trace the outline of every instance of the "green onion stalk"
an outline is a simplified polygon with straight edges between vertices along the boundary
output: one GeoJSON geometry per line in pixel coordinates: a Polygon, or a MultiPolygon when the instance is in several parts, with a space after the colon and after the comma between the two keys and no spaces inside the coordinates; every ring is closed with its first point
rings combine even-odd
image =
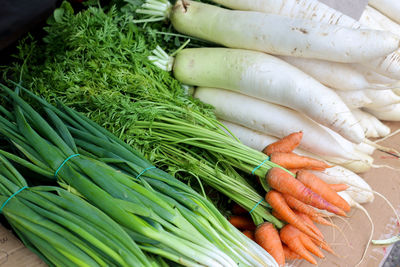
{"type": "Polygon", "coordinates": [[[26,246],[36,253],[50,266],[153,266],[136,243],[131,238],[119,225],[104,213],[81,198],[61,188],[52,186],[37,186],[28,188],[27,184],[24,178],[7,159],[0,155],[0,204],[2,208],[2,213],[26,246]]]}
{"type": "Polygon", "coordinates": [[[278,228],[283,225],[269,213],[268,204],[263,199],[263,189],[256,189],[233,169],[238,169],[259,176],[264,188],[269,189],[264,177],[266,173],[274,164],[268,161],[266,155],[245,146],[223,131],[213,112],[212,108],[185,95],[181,85],[170,74],[155,67],[147,58],[156,44],[168,45],[170,40],[155,34],[156,28],[140,28],[132,22],[134,12],[118,12],[113,8],[107,13],[98,8],[91,8],[75,15],[65,3],[47,28],[48,34],[45,38],[45,44],[38,47],[33,44],[20,46],[20,58],[25,62],[20,66],[16,66],[17,72],[24,71],[24,81],[30,89],[53,103],[58,99],[67,105],[85,113],[90,118],[106,128],[143,153],[149,160],[170,173],[175,173],[177,178],[186,180],[190,177],[199,178],[250,211],[254,221],[258,224],[265,220],[272,221],[278,228]],[[45,55],[46,59],[43,63],[43,57],[37,58],[36,55],[45,55]]]}
{"type": "Polygon", "coordinates": [[[48,104],[25,89],[32,101],[36,101],[41,110],[47,115],[46,119],[22,99],[19,94],[0,84],[6,99],[13,107],[12,112],[2,107],[3,117],[0,117],[0,133],[9,140],[26,158],[23,158],[9,152],[1,151],[4,156],[20,164],[49,178],[56,177],[59,182],[73,189],[90,203],[103,211],[124,228],[131,237],[140,244],[143,251],[156,254],[186,266],[273,266],[277,264],[269,254],[253,242],[247,239],[224,218],[211,203],[192,189],[161,170],[156,168],[139,153],[104,129],[71,109],[64,107],[62,111],[48,104]],[[124,169],[115,169],[114,164],[122,165],[124,169]]]}

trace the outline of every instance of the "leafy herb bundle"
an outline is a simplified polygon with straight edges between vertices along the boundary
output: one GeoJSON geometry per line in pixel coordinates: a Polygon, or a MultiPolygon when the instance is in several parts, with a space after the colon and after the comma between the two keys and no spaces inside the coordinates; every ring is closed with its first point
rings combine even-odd
{"type": "MultiPolygon", "coordinates": [[[[57,99],[68,105],[85,113],[93,120],[103,126],[146,155],[149,160],[182,180],[192,176],[202,180],[249,210],[256,207],[251,214],[257,224],[265,220],[273,221],[280,228],[281,223],[268,213],[266,201],[256,205],[263,197],[244,179],[237,173],[233,166],[249,172],[264,160],[267,156],[249,149],[229,137],[221,128],[210,107],[185,95],[180,83],[171,77],[169,73],[160,70],[146,59],[158,44],[174,48],[175,44],[167,43],[166,35],[157,35],[157,26],[162,31],[165,26],[161,23],[142,28],[134,24],[131,9],[119,13],[114,7],[105,13],[101,8],[93,7],[75,15],[69,5],[64,3],[61,9],[57,10],[46,29],[45,45],[36,46],[34,42],[21,47],[19,57],[24,64],[14,66],[14,70],[7,72],[24,73],[22,79],[25,86],[53,103],[57,99]],[[207,147],[219,149],[212,150],[200,145],[203,141],[212,141],[207,147]],[[239,157],[229,156],[237,148],[239,157]],[[184,128],[185,133],[178,131],[184,128]],[[198,138],[199,143],[193,142],[198,138]]],[[[268,163],[258,168],[256,174],[264,176],[269,167],[268,163]]]]}

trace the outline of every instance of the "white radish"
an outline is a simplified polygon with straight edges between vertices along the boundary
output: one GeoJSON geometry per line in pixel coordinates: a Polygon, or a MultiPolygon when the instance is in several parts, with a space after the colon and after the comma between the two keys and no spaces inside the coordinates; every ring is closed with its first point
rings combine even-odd
{"type": "Polygon", "coordinates": [[[215,113],[218,118],[232,122],[281,138],[294,132],[303,131],[302,147],[317,154],[323,154],[334,157],[342,157],[350,160],[354,158],[351,154],[354,150],[353,144],[338,135],[334,136],[328,129],[316,123],[305,116],[291,109],[234,92],[221,89],[209,88],[200,87],[196,89],[194,96],[202,101],[215,107],[215,113]]]}
{"type": "MultiPolygon", "coordinates": [[[[222,123],[231,131],[233,135],[237,138],[244,144],[256,150],[261,151],[268,145],[278,140],[278,138],[261,132],[253,130],[235,123],[230,122],[220,119],[221,123],[222,123]]],[[[294,152],[300,155],[308,156],[314,158],[335,164],[340,165],[346,168],[355,172],[360,173],[367,171],[371,168],[373,159],[361,153],[358,160],[353,160],[345,159],[337,157],[328,157],[323,155],[317,155],[313,153],[306,151],[302,148],[296,148],[294,152]]],[[[303,145],[300,143],[300,147],[303,145]]]]}
{"type": "Polygon", "coordinates": [[[378,137],[382,137],[386,136],[391,133],[390,132],[390,128],[381,122],[375,117],[374,116],[359,109],[354,109],[352,111],[354,115],[358,120],[360,124],[363,128],[366,136],[375,138],[378,137]]]}
{"type": "Polygon", "coordinates": [[[353,109],[370,105],[370,104],[374,102],[365,94],[365,90],[356,90],[346,91],[336,90],[335,92],[339,95],[345,104],[351,109],[353,109]]]}
{"type": "Polygon", "coordinates": [[[386,30],[391,32],[399,36],[400,36],[400,25],[384,15],[380,12],[374,8],[370,6],[367,6],[361,16],[360,20],[359,20],[361,24],[367,26],[372,29],[381,30],[386,30]]]}
{"type": "MultiPolygon", "coordinates": [[[[249,10],[284,15],[292,18],[305,19],[348,27],[356,29],[363,28],[359,22],[324,4],[316,0],[212,0],[215,2],[230,8],[245,10],[249,10]]],[[[365,62],[362,63],[377,72],[386,76],[397,79],[400,79],[400,55],[398,51],[377,59],[365,62]]]]}
{"type": "Polygon", "coordinates": [[[373,89],[386,89],[391,88],[391,83],[372,83],[367,80],[366,79],[361,71],[355,68],[350,64],[335,62],[313,59],[309,59],[286,56],[280,56],[280,58],[293,65],[311,76],[326,86],[339,90],[360,90],[368,88],[373,89]]]}
{"type": "Polygon", "coordinates": [[[390,18],[398,23],[400,23],[400,15],[399,17],[400,11],[400,2],[397,0],[369,0],[369,4],[386,15],[390,18]]]}
{"type": "Polygon", "coordinates": [[[398,104],[393,104],[388,106],[376,108],[363,108],[366,112],[370,113],[380,120],[395,121],[400,121],[400,103],[396,103],[398,104]]]}
{"type": "Polygon", "coordinates": [[[299,57],[313,58],[341,62],[361,62],[366,61],[389,54],[399,48],[399,38],[389,32],[366,29],[356,29],[301,19],[294,19],[280,15],[257,12],[230,10],[210,5],[192,1],[184,1],[178,0],[172,10],[170,19],[174,27],[178,32],[223,45],[228,47],[255,50],[278,55],[289,55],[299,57]]]}
{"type": "Polygon", "coordinates": [[[365,66],[358,64],[351,64],[352,68],[353,68],[357,71],[362,74],[369,83],[376,84],[384,84],[393,89],[393,88],[400,87],[400,81],[386,76],[376,72],[365,66]]]}
{"type": "Polygon", "coordinates": [[[365,105],[365,107],[372,107],[370,108],[376,107],[389,106],[387,105],[395,104],[400,102],[400,97],[391,90],[390,89],[388,90],[364,90],[366,96],[373,100],[373,102],[369,104],[365,105]]]}
{"type": "Polygon", "coordinates": [[[217,48],[194,48],[181,50],[176,56],[173,68],[175,78],[184,83],[199,86],[222,88],[236,91],[294,109],[308,116],[319,123],[336,131],[348,139],[359,144],[364,138],[363,132],[349,109],[335,92],[301,71],[280,59],[260,52],[237,49],[217,48]]]}
{"type": "Polygon", "coordinates": [[[232,9],[240,10],[257,11],[266,13],[279,14],[293,18],[297,18],[311,20],[323,23],[331,24],[354,28],[360,28],[360,24],[352,18],[316,0],[211,0],[216,3],[232,9]]]}
{"type": "Polygon", "coordinates": [[[163,20],[170,9],[169,17],[174,27],[178,32],[199,38],[229,47],[255,50],[280,55],[290,55],[300,57],[314,58],[340,62],[361,62],[389,54],[399,48],[399,37],[389,32],[366,29],[356,29],[302,19],[294,19],[284,16],[259,12],[230,10],[211,5],[189,0],[178,0],[172,9],[162,1],[151,0],[151,4],[147,3],[143,5],[144,9],[139,9],[139,13],[146,13],[152,17],[156,14],[160,14],[159,20],[163,20]],[[160,5],[154,4],[159,2],[160,5]]]}

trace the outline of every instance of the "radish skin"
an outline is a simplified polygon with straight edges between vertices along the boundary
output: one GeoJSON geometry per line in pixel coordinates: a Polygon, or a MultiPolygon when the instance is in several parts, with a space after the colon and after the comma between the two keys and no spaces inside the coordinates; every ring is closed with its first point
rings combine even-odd
{"type": "Polygon", "coordinates": [[[370,6],[366,6],[366,7],[359,20],[361,24],[367,26],[372,29],[381,30],[386,30],[391,32],[397,35],[398,36],[400,36],[400,25],[395,22],[374,8],[370,6]]]}
{"type": "Polygon", "coordinates": [[[368,4],[372,6],[395,21],[395,22],[400,23],[400,19],[399,15],[400,13],[400,2],[397,0],[370,0],[368,4]]]}
{"type": "Polygon", "coordinates": [[[400,103],[396,103],[398,104],[393,104],[388,106],[376,108],[364,108],[362,109],[371,114],[377,118],[381,120],[392,121],[400,121],[400,103]]]}
{"type": "Polygon", "coordinates": [[[391,83],[372,83],[367,80],[362,72],[355,68],[350,64],[341,63],[321,60],[300,58],[287,56],[280,56],[280,58],[303,71],[311,76],[323,84],[331,88],[338,90],[361,90],[369,88],[372,89],[387,89],[391,87],[391,83]]]}
{"type": "Polygon", "coordinates": [[[327,88],[311,77],[278,58],[259,52],[236,49],[216,48],[193,48],[183,50],[177,54],[173,68],[175,78],[185,84],[208,87],[222,88],[240,92],[244,94],[262,99],[294,109],[308,116],[317,122],[336,131],[346,138],[356,143],[362,142],[364,138],[364,133],[349,109],[332,89],[327,88]]]}
{"type": "Polygon", "coordinates": [[[375,138],[380,137],[384,137],[388,135],[391,131],[389,127],[385,125],[372,115],[359,109],[354,109],[352,111],[354,115],[358,120],[360,124],[363,128],[366,136],[375,138]]]}
{"type": "Polygon", "coordinates": [[[366,96],[373,100],[373,102],[369,104],[365,105],[365,107],[373,108],[376,107],[380,107],[398,103],[400,102],[400,97],[391,90],[390,89],[388,90],[364,90],[366,96]]]}
{"type": "Polygon", "coordinates": [[[390,53],[399,48],[399,38],[389,32],[364,29],[356,29],[302,19],[294,19],[284,16],[258,12],[231,10],[187,0],[183,3],[178,0],[172,9],[170,19],[175,29],[179,32],[229,47],[256,50],[272,54],[321,59],[332,61],[352,63],[353,62],[364,62],[390,53]]]}
{"type": "Polygon", "coordinates": [[[336,90],[335,92],[339,95],[345,104],[351,109],[353,109],[370,105],[370,104],[374,102],[366,95],[365,90],[358,90],[344,91],[336,90]]]}

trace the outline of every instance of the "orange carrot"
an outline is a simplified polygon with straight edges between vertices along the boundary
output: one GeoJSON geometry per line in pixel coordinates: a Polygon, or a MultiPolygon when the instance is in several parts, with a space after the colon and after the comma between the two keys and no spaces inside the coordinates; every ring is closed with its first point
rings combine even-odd
{"type": "Polygon", "coordinates": [[[322,233],[318,228],[313,222],[308,215],[305,214],[297,211],[294,211],[297,216],[302,219],[305,223],[311,230],[322,238],[324,239],[324,237],[322,233]]]}
{"type": "Polygon", "coordinates": [[[318,247],[311,239],[310,237],[299,231],[299,236],[302,243],[306,249],[315,255],[320,258],[324,258],[325,257],[321,250],[318,247]]]}
{"type": "Polygon", "coordinates": [[[302,170],[297,173],[296,178],[309,188],[321,196],[326,200],[332,204],[347,212],[350,211],[350,206],[341,196],[337,194],[337,192],[330,188],[329,185],[317,176],[310,172],[302,170]]]}
{"type": "Polygon", "coordinates": [[[276,261],[280,265],[278,266],[283,266],[285,263],[285,258],[280,237],[278,232],[272,224],[268,222],[265,222],[258,226],[255,232],[255,239],[256,243],[266,250],[276,261]]]}
{"type": "Polygon", "coordinates": [[[250,218],[241,216],[234,215],[230,217],[229,222],[234,226],[239,229],[245,230],[249,230],[253,231],[257,228],[256,227],[254,223],[250,218]]]}
{"type": "Polygon", "coordinates": [[[242,233],[248,237],[250,239],[254,241],[254,232],[249,230],[244,230],[242,233]]]}
{"type": "Polygon", "coordinates": [[[303,169],[301,168],[296,168],[294,169],[288,169],[291,173],[295,174],[299,171],[303,169]]]}
{"type": "Polygon", "coordinates": [[[232,207],[232,213],[236,215],[239,215],[248,214],[248,211],[244,208],[238,204],[235,203],[232,207]]]}
{"type": "Polygon", "coordinates": [[[345,184],[328,184],[330,188],[337,192],[344,191],[348,189],[349,187],[349,185],[345,184]]]}
{"type": "Polygon", "coordinates": [[[285,199],[285,200],[289,206],[291,208],[308,215],[312,217],[315,216],[319,216],[317,211],[313,208],[288,194],[282,194],[285,199]]]}
{"type": "Polygon", "coordinates": [[[270,161],[275,163],[287,169],[292,169],[301,168],[315,170],[324,170],[327,168],[331,167],[331,166],[323,162],[309,157],[297,155],[297,154],[290,152],[275,152],[270,155],[270,161]]]}
{"type": "Polygon", "coordinates": [[[333,205],[314,192],[310,189],[306,187],[303,183],[296,179],[286,171],[278,167],[274,167],[269,170],[266,177],[268,184],[274,189],[282,193],[286,193],[303,202],[304,203],[320,209],[324,209],[341,216],[346,216],[345,212],[339,208],[333,205]]]}
{"type": "Polygon", "coordinates": [[[312,238],[310,238],[314,244],[315,244],[325,250],[335,255],[337,254],[333,251],[333,250],[326,242],[322,242],[314,239],[312,238]]]}
{"type": "Polygon", "coordinates": [[[327,220],[322,217],[323,216],[317,215],[319,216],[310,216],[311,220],[316,223],[329,226],[335,226],[334,224],[327,220]]]}
{"type": "Polygon", "coordinates": [[[303,135],[304,134],[300,131],[301,132],[296,132],[284,137],[281,139],[269,145],[265,148],[264,147],[263,153],[270,155],[274,152],[291,152],[299,145],[303,135]]]}
{"type": "Polygon", "coordinates": [[[298,229],[297,229],[290,224],[285,226],[281,229],[280,234],[281,239],[291,250],[299,255],[311,263],[316,265],[318,263],[317,262],[308,251],[304,246],[301,239],[300,238],[298,229]]]}
{"type": "Polygon", "coordinates": [[[291,260],[302,259],[302,257],[298,254],[293,251],[288,247],[285,245],[283,245],[283,249],[286,261],[287,260],[291,260]]]}
{"type": "Polygon", "coordinates": [[[306,204],[287,194],[282,194],[290,208],[291,208],[309,216],[309,217],[313,222],[329,226],[334,226],[333,224],[322,217],[320,215],[315,209],[310,206],[306,204]]]}
{"type": "Polygon", "coordinates": [[[308,235],[318,240],[322,240],[322,238],[315,234],[290,208],[285,201],[283,197],[279,192],[272,190],[266,194],[266,200],[277,213],[287,222],[291,224],[298,229],[308,235]]]}

